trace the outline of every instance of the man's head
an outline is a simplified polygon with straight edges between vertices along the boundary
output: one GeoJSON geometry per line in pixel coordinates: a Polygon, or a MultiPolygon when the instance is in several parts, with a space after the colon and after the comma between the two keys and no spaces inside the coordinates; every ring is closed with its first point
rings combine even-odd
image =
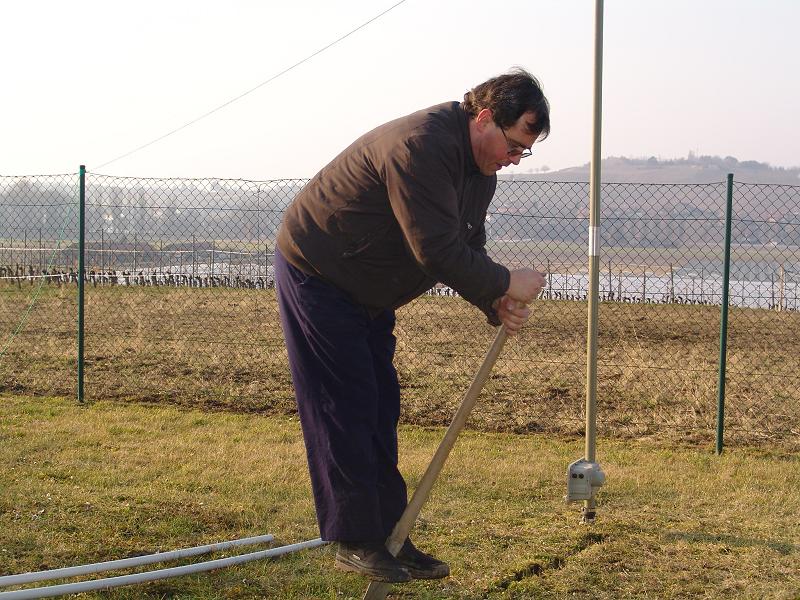
{"type": "Polygon", "coordinates": [[[511,164],[518,164],[521,158],[527,157],[534,142],[545,139],[550,131],[549,104],[537,79],[522,69],[515,69],[509,73],[495,77],[477,86],[465,94],[462,106],[470,117],[470,137],[474,157],[480,171],[485,175],[491,175],[511,164]]]}

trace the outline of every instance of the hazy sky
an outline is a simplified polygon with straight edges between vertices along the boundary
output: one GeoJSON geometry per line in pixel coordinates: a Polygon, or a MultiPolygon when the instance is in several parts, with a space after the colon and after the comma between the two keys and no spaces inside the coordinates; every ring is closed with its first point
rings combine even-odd
{"type": "MultiPolygon", "coordinates": [[[[292,2],[178,0],[134,1],[35,1],[4,3],[0,52],[3,57],[3,82],[0,100],[0,175],[73,173],[82,162],[92,171],[116,175],[264,179],[309,177],[359,135],[388,120],[435,103],[460,99],[468,88],[517,64],[539,76],[551,104],[552,133],[517,170],[564,168],[589,162],[591,149],[593,0],[531,0],[506,3],[466,0],[410,0],[327,51],[204,120],[133,155],[98,169],[101,165],[180,126],[261,83],[395,4],[399,0],[296,0],[292,2]]],[[[776,166],[800,166],[800,35],[800,3],[796,0],[605,0],[605,42],[603,155],[680,157],[692,152],[768,162],[776,166]]]]}

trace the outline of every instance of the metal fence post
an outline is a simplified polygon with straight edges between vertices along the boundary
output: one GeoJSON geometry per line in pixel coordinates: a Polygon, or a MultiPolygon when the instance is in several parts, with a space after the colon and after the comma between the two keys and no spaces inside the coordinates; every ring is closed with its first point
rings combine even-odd
{"type": "Polygon", "coordinates": [[[80,165],[79,178],[79,250],[78,281],[78,357],[77,355],[78,399],[79,403],[84,403],[84,286],[85,264],[84,260],[85,248],[85,165],[80,165]]]}
{"type": "Polygon", "coordinates": [[[716,448],[716,454],[721,455],[723,448],[724,418],[725,384],[727,345],[727,336],[729,296],[730,254],[733,187],[733,174],[727,174],[727,194],[724,261],[722,299],[720,338],[719,371],[717,415],[716,448]]]}

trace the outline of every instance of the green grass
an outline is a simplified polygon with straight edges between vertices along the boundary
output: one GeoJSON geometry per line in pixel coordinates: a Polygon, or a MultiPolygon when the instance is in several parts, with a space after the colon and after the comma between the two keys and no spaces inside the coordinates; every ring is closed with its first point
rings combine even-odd
{"type": "MultiPolygon", "coordinates": [[[[800,482],[800,460],[796,454],[776,449],[732,448],[717,458],[709,446],[685,447],[648,442],[600,439],[597,454],[608,478],[600,494],[597,523],[579,525],[579,506],[562,503],[566,465],[583,454],[581,439],[535,434],[526,435],[469,431],[460,438],[413,533],[419,545],[451,563],[452,577],[440,582],[419,582],[395,587],[395,598],[501,599],[512,598],[800,598],[800,506],[796,498],[800,482]]],[[[68,400],[4,395],[0,405],[0,575],[114,559],[270,532],[281,545],[317,536],[299,424],[293,418],[99,401],[83,408],[68,400]]],[[[361,598],[366,584],[360,577],[332,570],[333,549],[328,546],[278,559],[81,597],[131,599],[361,598]]],[[[444,433],[440,427],[403,426],[400,433],[401,469],[413,489],[444,433]]]]}

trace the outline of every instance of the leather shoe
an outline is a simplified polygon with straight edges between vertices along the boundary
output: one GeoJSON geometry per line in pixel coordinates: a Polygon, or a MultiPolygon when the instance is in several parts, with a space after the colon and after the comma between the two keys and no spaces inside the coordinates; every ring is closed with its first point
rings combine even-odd
{"type": "Polygon", "coordinates": [[[415,547],[408,537],[397,555],[397,559],[408,571],[413,578],[418,579],[439,579],[449,576],[450,570],[447,564],[421,551],[415,547]]]}
{"type": "Polygon", "coordinates": [[[390,553],[382,542],[353,542],[351,543],[340,543],[335,558],[335,567],[341,570],[358,573],[366,576],[375,581],[391,583],[401,583],[410,581],[412,577],[402,563],[390,553]]]}

